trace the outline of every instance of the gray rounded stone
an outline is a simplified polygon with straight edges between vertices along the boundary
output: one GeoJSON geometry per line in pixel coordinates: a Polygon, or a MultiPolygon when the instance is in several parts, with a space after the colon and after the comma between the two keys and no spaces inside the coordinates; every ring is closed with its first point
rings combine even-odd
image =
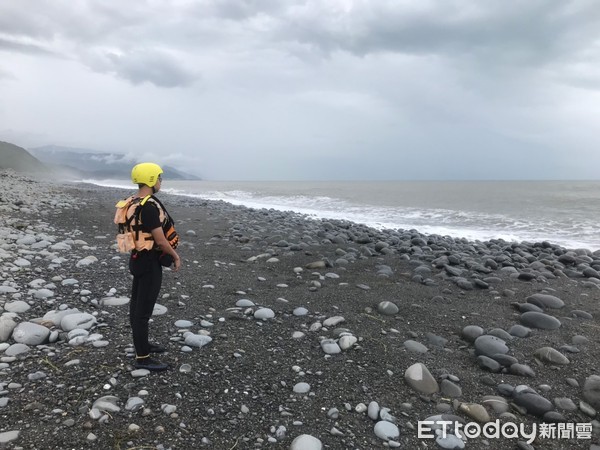
{"type": "Polygon", "coordinates": [[[309,384],[304,382],[301,382],[296,384],[293,388],[293,392],[299,394],[304,394],[310,392],[311,388],[309,384]]]}
{"type": "Polygon", "coordinates": [[[321,441],[315,437],[310,435],[304,434],[295,438],[292,442],[290,446],[289,450],[322,450],[323,446],[321,441]]]}
{"type": "Polygon", "coordinates": [[[435,441],[440,448],[447,450],[460,450],[465,448],[465,445],[464,441],[453,434],[449,433],[450,432],[444,434],[440,429],[435,431],[436,436],[435,441]]]}
{"type": "Polygon", "coordinates": [[[592,418],[596,417],[597,412],[595,408],[594,408],[586,402],[580,401],[579,404],[579,408],[583,413],[592,418]]]}
{"type": "Polygon", "coordinates": [[[553,348],[549,347],[545,347],[538,349],[534,352],[534,356],[540,361],[545,364],[562,365],[566,365],[570,363],[569,359],[567,358],[561,353],[553,348]]]}
{"type": "Polygon", "coordinates": [[[501,364],[495,360],[491,358],[484,355],[480,355],[477,359],[477,362],[480,368],[495,373],[499,372],[501,369],[501,364]]]}
{"type": "Polygon", "coordinates": [[[275,314],[273,310],[269,308],[260,308],[254,313],[254,317],[259,320],[267,320],[275,317],[275,314]]]}
{"type": "Polygon", "coordinates": [[[338,346],[343,350],[347,350],[352,347],[352,346],[358,342],[358,338],[352,335],[343,335],[345,336],[341,336],[338,342],[338,346]]]}
{"type": "Polygon", "coordinates": [[[559,350],[570,353],[580,353],[581,350],[577,347],[569,345],[562,345],[559,349],[559,350]]]}
{"type": "Polygon", "coordinates": [[[511,374],[515,375],[533,377],[536,375],[532,368],[527,365],[518,363],[510,366],[509,371],[511,374]]]}
{"type": "Polygon", "coordinates": [[[482,404],[486,407],[494,411],[498,415],[509,411],[510,407],[507,401],[503,397],[490,395],[482,397],[482,404]]]}
{"type": "Polygon", "coordinates": [[[473,343],[476,339],[484,334],[484,329],[478,326],[474,325],[470,325],[465,327],[464,327],[461,333],[462,338],[467,341],[473,343]]]}
{"type": "Polygon", "coordinates": [[[577,410],[577,406],[573,401],[572,399],[565,397],[562,397],[558,398],[554,398],[554,403],[557,409],[565,411],[569,411],[572,412],[577,410]]]}
{"type": "Polygon", "coordinates": [[[248,299],[241,299],[236,302],[236,306],[239,307],[251,307],[255,306],[255,303],[248,299]]]}
{"type": "Polygon", "coordinates": [[[496,354],[504,354],[508,353],[509,349],[506,345],[505,341],[501,339],[494,336],[489,335],[485,335],[477,338],[474,343],[476,354],[479,355],[489,356],[490,357],[496,354]]]}
{"type": "Polygon", "coordinates": [[[507,397],[511,397],[514,393],[515,389],[515,387],[507,383],[502,383],[497,386],[497,388],[498,392],[503,395],[507,397]]]}
{"type": "Polygon", "coordinates": [[[120,306],[128,304],[130,300],[128,297],[105,297],[100,300],[101,304],[105,306],[120,306]]]}
{"type": "Polygon", "coordinates": [[[20,246],[23,245],[31,245],[35,243],[36,243],[37,240],[35,236],[31,235],[26,235],[28,236],[25,236],[16,240],[16,244],[20,246]]]}
{"type": "Polygon", "coordinates": [[[530,328],[517,324],[511,327],[508,331],[509,334],[516,337],[521,338],[526,338],[530,336],[532,331],[530,328]]]}
{"type": "Polygon", "coordinates": [[[1,432],[0,435],[0,444],[3,445],[15,440],[19,438],[20,432],[19,430],[14,430],[12,431],[1,432]]]}
{"type": "Polygon", "coordinates": [[[551,295],[545,294],[535,294],[528,297],[526,301],[544,309],[559,309],[564,307],[565,305],[563,301],[557,297],[551,295]]]}
{"type": "Polygon", "coordinates": [[[586,267],[582,272],[582,273],[585,277],[592,278],[600,278],[600,273],[596,270],[590,267],[586,267]]]}
{"type": "Polygon", "coordinates": [[[95,317],[90,314],[86,313],[75,313],[64,316],[60,324],[61,328],[65,331],[70,331],[77,328],[86,329],[86,330],[92,328],[97,322],[95,317]]]}
{"type": "Polygon", "coordinates": [[[38,299],[44,299],[49,298],[54,296],[54,292],[48,289],[43,288],[45,289],[40,289],[34,292],[33,296],[38,299]]]}
{"type": "Polygon", "coordinates": [[[341,348],[340,347],[335,340],[331,339],[323,339],[320,344],[323,351],[327,354],[337,354],[341,352],[341,348]]]}
{"type": "Polygon", "coordinates": [[[445,379],[440,382],[440,389],[443,395],[454,398],[455,397],[462,397],[462,391],[461,387],[449,380],[445,379]]]}
{"type": "Polygon", "coordinates": [[[15,342],[28,345],[39,345],[44,343],[48,340],[50,333],[49,329],[41,325],[29,322],[22,322],[17,325],[13,331],[12,336],[15,342]]]}
{"type": "Polygon", "coordinates": [[[520,317],[521,322],[526,326],[541,329],[549,330],[553,330],[557,329],[561,326],[561,322],[556,318],[552,316],[543,313],[537,312],[525,312],[520,317]]]}
{"type": "Polygon", "coordinates": [[[91,409],[96,409],[100,411],[113,412],[117,412],[121,409],[117,404],[119,400],[117,396],[105,396],[96,400],[93,405],[91,409]]]}
{"type": "Polygon", "coordinates": [[[587,337],[580,335],[574,335],[571,341],[573,345],[581,346],[589,343],[589,339],[587,337]]]}
{"type": "Polygon", "coordinates": [[[59,310],[53,310],[46,313],[42,318],[46,321],[51,321],[55,326],[60,327],[62,319],[68,315],[73,314],[82,313],[78,309],[74,308],[73,309],[59,310]]]}
{"type": "Polygon", "coordinates": [[[405,372],[405,381],[410,387],[419,392],[425,394],[432,394],[439,391],[439,386],[437,382],[433,377],[425,365],[421,363],[416,363],[409,367],[405,372]]]}
{"type": "Polygon", "coordinates": [[[6,342],[10,337],[13,331],[17,324],[11,317],[5,316],[0,316],[0,342],[6,342]]]}
{"type": "Polygon", "coordinates": [[[471,418],[478,422],[482,423],[486,423],[490,421],[490,417],[488,412],[485,407],[479,404],[475,403],[461,403],[458,410],[464,413],[471,418]]]}
{"type": "Polygon", "coordinates": [[[590,313],[586,311],[580,310],[572,310],[570,314],[573,318],[574,317],[582,319],[593,320],[593,315],[590,313]]]}
{"type": "Polygon", "coordinates": [[[168,312],[168,308],[163,305],[156,303],[153,309],[152,315],[154,316],[158,316],[166,314],[168,312]]]}
{"type": "Polygon", "coordinates": [[[298,307],[293,310],[293,315],[296,316],[303,316],[307,315],[309,311],[306,308],[302,307],[298,307]]]}
{"type": "Polygon", "coordinates": [[[583,388],[583,397],[587,403],[589,403],[593,407],[600,410],[600,376],[596,375],[591,375],[585,380],[583,388]]]}
{"type": "Polygon", "coordinates": [[[533,392],[524,391],[516,394],[513,399],[515,403],[519,406],[524,407],[527,411],[527,413],[540,417],[544,416],[548,412],[553,410],[554,408],[553,404],[547,399],[533,392]]]}
{"type": "Polygon", "coordinates": [[[416,341],[412,340],[408,340],[404,342],[404,345],[406,349],[412,352],[419,353],[424,353],[428,352],[428,348],[424,345],[416,341]]]}
{"type": "Polygon", "coordinates": [[[329,327],[333,327],[338,325],[341,323],[345,322],[345,318],[341,316],[332,316],[334,317],[330,317],[323,321],[323,326],[329,328],[329,327]]]}
{"type": "Polygon", "coordinates": [[[400,436],[400,432],[398,427],[394,424],[386,421],[380,421],[375,424],[374,428],[374,432],[376,436],[383,440],[392,440],[396,439],[400,436]]]}
{"type": "Polygon", "coordinates": [[[380,411],[381,409],[379,405],[376,401],[371,401],[368,406],[367,413],[369,417],[370,418],[375,421],[378,420],[380,411]]]}
{"type": "Polygon", "coordinates": [[[500,328],[495,328],[491,330],[486,334],[491,335],[497,337],[505,341],[509,341],[513,339],[514,337],[504,330],[500,328]]]}
{"type": "Polygon", "coordinates": [[[184,335],[184,342],[187,346],[201,348],[211,342],[212,342],[212,337],[205,335],[199,335],[189,332],[184,335]]]}
{"type": "Polygon", "coordinates": [[[26,353],[30,351],[30,347],[28,345],[20,343],[15,343],[17,344],[13,344],[5,350],[4,355],[10,357],[20,355],[26,353]]]}
{"type": "Polygon", "coordinates": [[[16,300],[18,301],[9,302],[4,305],[4,310],[8,312],[11,312],[19,314],[28,311],[31,307],[28,303],[20,300],[16,300]]]}
{"type": "Polygon", "coordinates": [[[388,301],[384,301],[379,303],[377,309],[379,313],[385,315],[389,315],[389,316],[397,314],[399,310],[398,306],[392,302],[388,301]]]}
{"type": "Polygon", "coordinates": [[[14,293],[18,292],[17,289],[11,286],[4,285],[0,285],[0,294],[14,293]]]}
{"type": "Polygon", "coordinates": [[[506,367],[510,367],[510,366],[519,362],[516,358],[510,355],[506,354],[494,354],[493,356],[492,354],[492,359],[499,363],[501,366],[506,367]]]}
{"type": "Polygon", "coordinates": [[[523,303],[518,305],[518,308],[521,313],[530,312],[543,312],[544,310],[538,306],[531,303],[523,303]]]}
{"type": "Polygon", "coordinates": [[[125,407],[125,410],[134,412],[139,410],[140,409],[141,409],[144,404],[144,400],[142,398],[138,397],[132,397],[127,400],[125,407]]]}

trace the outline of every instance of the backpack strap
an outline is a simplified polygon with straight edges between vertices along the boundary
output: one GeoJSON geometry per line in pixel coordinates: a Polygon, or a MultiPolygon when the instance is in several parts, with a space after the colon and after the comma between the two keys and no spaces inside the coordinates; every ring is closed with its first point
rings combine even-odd
{"type": "MultiPolygon", "coordinates": [[[[139,203],[135,207],[134,213],[127,219],[124,225],[125,229],[132,229],[135,233],[135,241],[139,241],[139,234],[141,226],[139,224],[139,219],[141,211],[141,202],[139,197],[134,197],[130,203],[130,207],[136,203],[139,203]],[[134,222],[134,226],[130,226],[132,222],[134,222]]],[[[147,197],[142,200],[147,200],[147,197]]]]}
{"type": "MultiPolygon", "coordinates": [[[[131,224],[131,220],[135,220],[135,224],[132,228],[135,232],[135,241],[139,241],[139,234],[142,226],[140,224],[141,209],[151,199],[157,202],[162,208],[162,204],[152,195],[147,195],[139,201],[139,203],[136,208],[133,215],[129,220],[128,226],[130,222],[131,224]]],[[[152,236],[145,239],[148,240],[153,240],[152,236]]],[[[166,212],[163,207],[166,217],[167,216],[166,212]]]]}
{"type": "Polygon", "coordinates": [[[154,196],[150,195],[148,195],[141,199],[140,204],[141,206],[145,205],[146,202],[151,198],[155,199],[156,200],[154,196]]]}
{"type": "Polygon", "coordinates": [[[174,222],[172,218],[162,203],[158,198],[153,195],[149,197],[153,198],[151,199],[154,201],[158,204],[164,213],[165,215],[166,220],[169,221],[174,224],[174,222]]]}

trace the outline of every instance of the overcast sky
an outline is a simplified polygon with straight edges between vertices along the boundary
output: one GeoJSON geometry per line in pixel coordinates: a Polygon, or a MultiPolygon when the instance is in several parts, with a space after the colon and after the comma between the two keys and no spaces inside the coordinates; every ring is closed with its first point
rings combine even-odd
{"type": "Polygon", "coordinates": [[[210,179],[293,179],[599,179],[600,166],[600,5],[597,0],[581,1],[553,0],[439,0],[266,0],[128,1],[20,0],[0,2],[0,139],[28,148],[49,144],[125,153],[177,167],[210,179]]]}

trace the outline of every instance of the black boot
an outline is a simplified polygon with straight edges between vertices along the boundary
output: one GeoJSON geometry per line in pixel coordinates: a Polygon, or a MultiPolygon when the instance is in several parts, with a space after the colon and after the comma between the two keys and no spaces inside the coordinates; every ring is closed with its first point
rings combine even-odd
{"type": "Polygon", "coordinates": [[[149,346],[149,352],[152,353],[163,353],[167,350],[165,348],[156,343],[150,343],[149,346]]]}
{"type": "Polygon", "coordinates": [[[163,371],[168,369],[169,365],[153,359],[148,356],[144,357],[136,357],[135,367],[139,369],[146,369],[150,371],[163,371]]]}

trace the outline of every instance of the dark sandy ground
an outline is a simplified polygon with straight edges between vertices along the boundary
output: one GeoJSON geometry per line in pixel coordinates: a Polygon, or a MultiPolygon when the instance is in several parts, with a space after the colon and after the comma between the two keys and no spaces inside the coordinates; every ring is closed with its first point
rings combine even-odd
{"type": "MultiPolygon", "coordinates": [[[[132,378],[131,340],[126,307],[84,305],[71,287],[57,286],[58,300],[53,307],[38,302],[31,317],[40,317],[61,302],[98,315],[98,331],[111,343],[107,347],[71,346],[62,341],[37,349],[0,372],[0,382],[20,382],[24,388],[10,394],[10,405],[0,410],[0,431],[21,429],[19,438],[9,448],[38,449],[184,449],[289,448],[294,438],[304,433],[319,438],[327,449],[378,449],[387,445],[373,433],[374,421],[354,407],[376,401],[398,419],[400,448],[439,448],[433,440],[417,439],[417,422],[444,410],[462,416],[453,400],[438,393],[428,396],[417,393],[404,382],[405,369],[421,361],[439,381],[445,373],[456,376],[462,392],[459,402],[480,403],[484,395],[498,395],[498,384],[550,386],[545,398],[569,397],[578,405],[585,378],[600,372],[600,290],[575,278],[520,280],[498,270],[490,274],[501,279],[488,289],[461,290],[441,269],[431,268],[431,255],[397,251],[388,255],[374,251],[343,266],[333,263],[350,247],[360,250],[365,245],[354,242],[332,243],[326,236],[347,225],[307,219],[290,213],[251,210],[222,203],[160,195],[176,220],[183,240],[179,250],[184,262],[180,272],[165,271],[160,303],[168,308],[167,314],[154,317],[150,335],[169,349],[161,358],[174,369],[140,378],[132,378]],[[468,325],[507,330],[520,320],[513,303],[523,303],[529,295],[549,291],[568,305],[556,315],[563,324],[557,331],[534,330],[531,337],[509,341],[510,354],[536,371],[535,378],[485,372],[477,366],[472,344],[461,338],[461,330],[468,325]],[[335,336],[334,329],[309,331],[312,324],[337,315],[345,317],[341,326],[360,339],[355,347],[327,358],[318,338],[335,336]],[[585,335],[590,343],[567,355],[571,363],[563,367],[537,364],[532,353],[540,347],[570,345],[574,335],[585,335]],[[215,325],[209,329],[213,342],[189,353],[182,352],[181,332],[173,325],[178,320],[192,320],[196,333],[203,318],[215,325]],[[105,395],[116,395],[122,408],[103,423],[87,415],[92,402],[105,395]],[[262,322],[235,309],[235,302],[244,298],[273,310],[276,318],[262,322]],[[133,412],[124,410],[126,400],[146,390],[144,409],[133,412]],[[431,286],[414,279],[415,268],[425,263],[431,270],[431,286]],[[391,317],[378,313],[377,304],[386,300],[396,303],[400,311],[391,317]],[[426,344],[428,353],[410,353],[403,344],[408,338],[426,344]],[[592,313],[594,320],[574,319],[568,312],[575,309],[592,313]],[[299,381],[311,384],[310,394],[295,394],[292,389],[299,381]],[[49,376],[41,381],[28,382],[28,375],[42,369],[49,376]],[[298,250],[278,246],[283,241],[307,244],[298,250]],[[428,333],[448,340],[443,347],[432,344],[428,333]],[[392,276],[377,275],[381,264],[391,267],[392,276]],[[311,270],[306,265],[323,260],[330,266],[311,270]],[[298,317],[291,314],[296,307],[308,308],[308,315],[298,317]],[[331,407],[340,410],[337,420],[327,416],[331,407]],[[164,404],[177,406],[170,415],[161,409],[164,404]],[[269,257],[250,258],[268,253],[279,262],[267,262],[269,257]],[[191,365],[191,372],[179,372],[183,363],[191,365]],[[306,333],[302,339],[291,338],[297,330],[306,333]],[[579,388],[567,383],[568,377],[579,381],[579,388]],[[79,365],[65,366],[72,359],[80,360],[79,365]],[[324,277],[328,273],[336,273],[340,278],[324,277]]],[[[41,274],[32,266],[29,278],[60,276],[79,279],[80,288],[92,291],[90,298],[101,299],[113,288],[116,296],[129,296],[130,279],[125,258],[114,250],[113,204],[128,192],[83,185],[63,188],[80,199],[79,209],[46,217],[58,236],[74,233],[96,249],[72,255],[72,261],[47,275],[45,261],[37,261],[41,274]],[[100,260],[92,268],[78,269],[73,263],[91,253],[100,260]]],[[[565,439],[539,439],[532,445],[538,449],[586,448],[599,443],[597,431],[591,440],[565,439]]],[[[518,439],[469,439],[466,449],[517,449],[518,439]]],[[[592,422],[592,418],[579,411],[560,411],[569,422],[592,422]]],[[[510,409],[523,424],[541,423],[541,419],[510,409]]],[[[386,236],[372,229],[374,243],[386,236]]]]}

